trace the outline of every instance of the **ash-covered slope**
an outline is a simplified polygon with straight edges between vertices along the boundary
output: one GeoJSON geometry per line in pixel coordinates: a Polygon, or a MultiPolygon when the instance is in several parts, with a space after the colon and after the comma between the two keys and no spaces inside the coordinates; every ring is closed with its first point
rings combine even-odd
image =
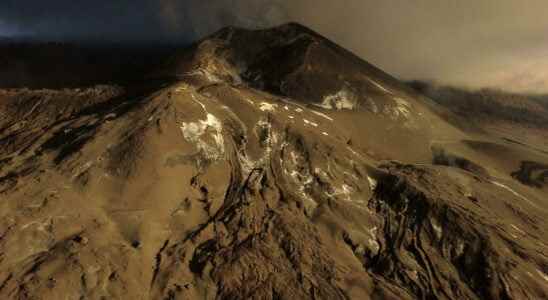
{"type": "MultiPolygon", "coordinates": [[[[262,32],[227,28],[175,56],[147,78],[164,79],[162,84],[55,91],[9,90],[0,95],[0,214],[0,298],[11,299],[395,299],[540,299],[548,297],[547,208],[544,191],[518,183],[496,160],[485,160],[469,144],[475,141],[498,145],[487,136],[469,136],[438,116],[449,113],[382,72],[307,29],[291,24],[262,32]]],[[[499,145],[514,150],[510,144],[499,145]]]]}
{"type": "Polygon", "coordinates": [[[483,141],[466,141],[476,151],[488,156],[495,160],[499,160],[496,164],[522,183],[531,186],[544,190],[548,189],[548,162],[546,158],[548,146],[548,101],[547,96],[520,94],[488,89],[473,91],[460,88],[439,86],[435,84],[415,81],[409,84],[417,90],[426,95],[452,112],[449,120],[454,124],[472,134],[483,133],[483,141]],[[485,138],[497,139],[503,143],[485,143],[485,138]]]}
{"type": "Polygon", "coordinates": [[[213,82],[228,82],[234,85],[241,85],[277,96],[283,99],[288,98],[295,103],[340,117],[336,124],[347,136],[356,148],[366,149],[377,159],[393,158],[424,162],[431,161],[430,144],[433,140],[446,139],[457,140],[465,137],[460,131],[449,125],[434,112],[446,111],[426,98],[422,97],[397,80],[305,27],[293,23],[268,30],[254,31],[232,28],[226,28],[176,55],[166,66],[158,71],[157,76],[172,76],[187,80],[203,75],[213,82]],[[404,153],[397,149],[410,148],[404,153]],[[364,139],[364,134],[371,138],[364,139]]]}

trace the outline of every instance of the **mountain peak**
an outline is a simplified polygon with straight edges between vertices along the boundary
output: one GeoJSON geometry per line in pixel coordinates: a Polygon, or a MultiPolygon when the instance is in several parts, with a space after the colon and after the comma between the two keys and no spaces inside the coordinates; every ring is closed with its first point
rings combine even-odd
{"type": "Polygon", "coordinates": [[[235,33],[238,34],[248,34],[252,33],[255,34],[278,35],[284,35],[286,36],[292,34],[310,34],[315,36],[320,37],[321,35],[306,26],[296,22],[288,22],[279,25],[267,28],[255,29],[250,29],[242,27],[234,26],[227,26],[219,30],[204,39],[215,38],[222,38],[228,36],[235,33]]]}
{"type": "MultiPolygon", "coordinates": [[[[272,28],[253,30],[234,27],[226,27],[196,43],[192,48],[181,51],[168,62],[160,73],[164,76],[179,76],[186,74],[195,74],[198,69],[204,72],[211,78],[223,78],[234,84],[242,83],[278,95],[290,97],[306,103],[321,104],[326,96],[335,94],[346,89],[351,85],[358,89],[355,93],[360,95],[375,94],[386,94],[389,89],[398,90],[405,94],[409,92],[407,87],[391,76],[312,30],[298,23],[288,23],[272,28]]],[[[361,99],[357,102],[362,102],[366,99],[361,99]]]]}

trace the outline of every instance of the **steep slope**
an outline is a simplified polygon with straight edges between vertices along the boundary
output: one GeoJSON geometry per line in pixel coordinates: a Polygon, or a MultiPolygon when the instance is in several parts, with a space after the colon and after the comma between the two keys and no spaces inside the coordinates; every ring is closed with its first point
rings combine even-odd
{"type": "Polygon", "coordinates": [[[159,72],[164,76],[175,76],[187,80],[198,75],[204,75],[212,81],[226,81],[235,85],[242,85],[291,100],[312,110],[338,117],[336,125],[347,134],[346,138],[357,148],[369,153],[377,159],[396,159],[421,162],[429,162],[431,158],[430,143],[434,140],[458,140],[464,138],[464,134],[440,118],[436,112],[444,109],[427,99],[421,97],[402,83],[317,34],[297,24],[288,24],[270,30],[252,31],[233,28],[224,29],[176,56],[159,72]],[[405,152],[397,150],[402,148],[409,148],[405,152]],[[363,135],[371,137],[364,140],[363,135]]]}
{"type": "Polygon", "coordinates": [[[0,156],[0,299],[57,299],[61,298],[126,299],[513,299],[548,297],[547,205],[540,190],[518,183],[510,174],[494,179],[495,165],[479,162],[485,173],[469,167],[477,156],[470,146],[458,153],[469,136],[438,117],[447,111],[308,29],[292,24],[260,32],[228,28],[180,52],[150,76],[158,82],[134,86],[55,91],[8,90],[1,94],[0,156]],[[455,164],[452,154],[471,153],[466,163],[455,164]],[[445,147],[442,158],[430,149],[436,145],[445,147]]]}

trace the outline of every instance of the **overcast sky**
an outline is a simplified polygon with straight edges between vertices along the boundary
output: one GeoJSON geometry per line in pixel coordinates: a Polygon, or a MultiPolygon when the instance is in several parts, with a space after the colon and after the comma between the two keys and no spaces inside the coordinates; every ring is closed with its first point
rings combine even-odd
{"type": "Polygon", "coordinates": [[[74,38],[104,38],[112,40],[165,40],[190,41],[226,25],[262,27],[289,21],[297,21],[314,29],[388,72],[403,79],[431,79],[444,83],[477,87],[498,87],[519,91],[548,92],[548,1],[542,0],[322,0],[118,0],[91,1],[87,0],[2,0],[0,4],[0,36],[21,34],[34,35],[55,39],[74,38]]]}

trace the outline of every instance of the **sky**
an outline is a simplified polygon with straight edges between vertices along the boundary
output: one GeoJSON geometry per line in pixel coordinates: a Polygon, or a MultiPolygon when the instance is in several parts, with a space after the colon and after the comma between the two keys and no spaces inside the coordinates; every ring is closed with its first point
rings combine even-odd
{"type": "Polygon", "coordinates": [[[391,74],[402,79],[434,80],[440,83],[476,88],[491,87],[520,92],[548,92],[548,0],[348,0],[105,0],[101,1],[77,0],[2,0],[0,4],[0,36],[25,34],[47,39],[64,40],[62,39],[129,41],[160,41],[189,42],[228,25],[234,25],[255,28],[267,27],[290,21],[296,21],[315,30],[391,74]]]}

